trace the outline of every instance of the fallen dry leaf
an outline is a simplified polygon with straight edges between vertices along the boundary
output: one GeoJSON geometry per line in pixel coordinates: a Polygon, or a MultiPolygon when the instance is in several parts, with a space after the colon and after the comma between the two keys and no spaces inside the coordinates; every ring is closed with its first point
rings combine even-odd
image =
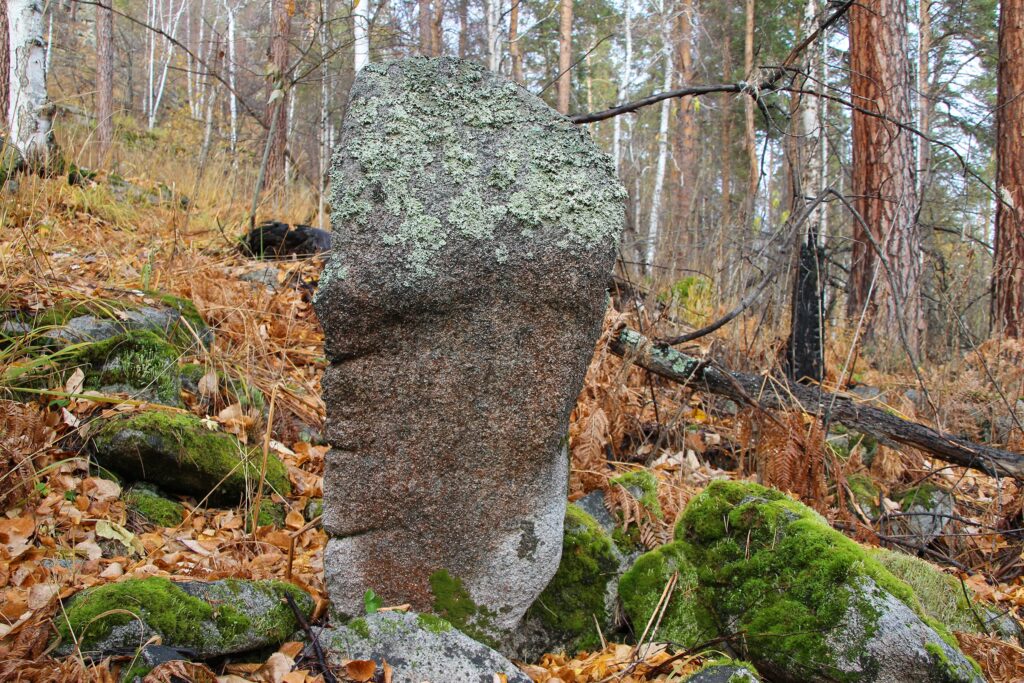
{"type": "Polygon", "coordinates": [[[371,660],[351,660],[344,664],[345,673],[349,678],[358,683],[364,683],[371,680],[376,672],[377,666],[375,662],[371,660]]]}

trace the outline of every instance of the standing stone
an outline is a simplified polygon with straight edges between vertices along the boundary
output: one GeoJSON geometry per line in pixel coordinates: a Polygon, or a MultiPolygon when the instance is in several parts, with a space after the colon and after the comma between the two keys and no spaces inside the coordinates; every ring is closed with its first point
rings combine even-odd
{"type": "Polygon", "coordinates": [[[581,130],[515,83],[471,63],[449,58],[415,58],[366,66],[356,79],[331,173],[334,252],[322,275],[315,303],[331,364],[323,378],[331,450],[325,472],[325,528],[331,536],[323,563],[333,605],[342,615],[362,612],[364,591],[372,588],[387,604],[410,603],[417,611],[432,611],[481,636],[513,628],[559,567],[568,475],[567,426],[607,307],[605,289],[624,219],[624,193],[610,161],[581,130]]]}

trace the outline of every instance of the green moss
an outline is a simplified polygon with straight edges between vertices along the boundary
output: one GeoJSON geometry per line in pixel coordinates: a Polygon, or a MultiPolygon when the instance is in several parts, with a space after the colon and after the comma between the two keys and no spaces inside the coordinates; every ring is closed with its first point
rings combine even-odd
{"type": "Polygon", "coordinates": [[[495,614],[487,608],[475,603],[459,577],[453,577],[445,568],[432,573],[429,577],[429,583],[434,597],[433,604],[433,612],[470,637],[491,647],[496,647],[497,643],[494,621],[495,614]]]}
{"type": "Polygon", "coordinates": [[[608,583],[614,579],[619,566],[619,559],[609,536],[591,516],[575,505],[569,504],[566,511],[561,561],[553,578],[534,604],[530,608],[528,614],[536,617],[550,630],[558,634],[567,641],[569,650],[592,650],[601,645],[596,623],[606,630],[612,619],[608,606],[608,583]]]}
{"type": "Polygon", "coordinates": [[[133,683],[137,680],[143,680],[152,669],[153,668],[140,663],[138,663],[121,673],[120,680],[125,683],[133,683]]]}
{"type": "Polygon", "coordinates": [[[419,614],[416,619],[419,626],[429,632],[437,634],[443,633],[452,629],[452,625],[442,618],[429,614],[419,614]]]}
{"type": "MultiPolygon", "coordinates": [[[[259,512],[257,518],[257,525],[261,527],[266,526],[283,527],[286,514],[286,510],[284,505],[280,503],[276,503],[264,500],[261,503],[259,512]]],[[[246,524],[246,529],[251,532],[251,515],[247,515],[246,524]]]]}
{"type": "Polygon", "coordinates": [[[623,474],[610,480],[609,484],[622,486],[628,490],[634,488],[639,489],[641,494],[638,500],[645,509],[658,519],[662,518],[663,514],[657,494],[658,480],[651,472],[642,469],[623,474]]]}
{"type": "Polygon", "coordinates": [[[847,482],[852,492],[858,506],[873,519],[877,518],[880,514],[879,502],[880,500],[880,491],[870,476],[864,473],[857,473],[847,477],[847,482]]]}
{"type": "MultiPolygon", "coordinates": [[[[93,437],[93,449],[102,464],[134,479],[159,481],[166,490],[191,495],[212,493],[213,500],[236,503],[259,477],[262,458],[261,449],[244,447],[234,436],[209,430],[200,419],[190,414],[148,411],[106,421],[93,437]]],[[[285,466],[272,454],[268,454],[265,481],[269,489],[283,495],[289,494],[291,489],[285,466]]]]}
{"type": "Polygon", "coordinates": [[[902,509],[906,511],[915,506],[928,510],[932,510],[939,500],[949,495],[947,490],[928,482],[924,483],[893,495],[893,501],[900,503],[902,509]]]}
{"type": "Polygon", "coordinates": [[[632,625],[635,636],[639,638],[655,611],[662,595],[672,576],[678,571],[679,577],[674,590],[657,631],[647,636],[658,642],[670,642],[680,649],[689,649],[712,638],[718,632],[710,613],[700,604],[697,588],[697,572],[685,557],[683,544],[675,542],[641,555],[619,581],[619,596],[632,625]]]}
{"type": "Polygon", "coordinates": [[[344,625],[362,638],[367,639],[370,637],[370,631],[369,626],[365,618],[360,617],[358,618],[354,618],[344,625]]]}
{"type": "MultiPolygon", "coordinates": [[[[866,577],[911,608],[919,616],[926,617],[909,586],[896,578],[857,544],[829,527],[821,516],[779,492],[746,482],[715,482],[689,503],[675,531],[685,556],[697,568],[698,600],[714,607],[718,620],[746,633],[745,641],[752,660],[787,661],[786,669],[805,669],[846,680],[835,668],[838,658],[826,636],[841,624],[851,608],[858,610],[866,628],[865,638],[870,637],[876,617],[869,599],[860,597],[851,605],[860,577],[866,577]]],[[[864,643],[847,643],[848,652],[860,652],[864,643]]]]}
{"type": "Polygon", "coordinates": [[[730,676],[727,683],[757,683],[761,680],[760,675],[756,668],[748,662],[727,657],[721,657],[706,663],[699,669],[697,673],[710,670],[721,667],[739,668],[744,670],[744,672],[736,672],[730,676]]]}
{"type": "Polygon", "coordinates": [[[167,579],[152,577],[145,579],[133,579],[92,589],[72,600],[57,621],[57,632],[63,643],[71,642],[71,633],[74,633],[82,650],[88,650],[110,634],[113,628],[140,619],[163,636],[165,643],[185,644],[200,642],[204,636],[204,623],[216,620],[210,605],[186,593],[167,579]]]}
{"type": "Polygon", "coordinates": [[[99,391],[104,388],[130,392],[141,391],[143,395],[149,395],[159,402],[169,405],[180,405],[180,380],[177,373],[178,350],[154,332],[146,330],[138,330],[124,333],[99,342],[85,344],[75,349],[70,355],[66,355],[61,363],[67,374],[76,368],[82,368],[85,374],[83,389],[99,391]]]}
{"type": "Polygon", "coordinates": [[[157,299],[164,305],[177,311],[189,324],[200,337],[207,328],[206,323],[192,300],[170,294],[148,291],[147,294],[157,299]]]}
{"type": "Polygon", "coordinates": [[[182,505],[161,495],[155,488],[144,484],[138,484],[129,489],[123,497],[124,502],[133,510],[152,523],[164,527],[176,527],[184,520],[184,509],[182,505]]]}

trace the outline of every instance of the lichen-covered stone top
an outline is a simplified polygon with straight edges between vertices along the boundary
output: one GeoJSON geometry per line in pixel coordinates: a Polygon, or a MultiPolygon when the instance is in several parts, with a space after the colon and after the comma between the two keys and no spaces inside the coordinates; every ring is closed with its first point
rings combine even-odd
{"type": "Polygon", "coordinates": [[[373,224],[374,239],[382,240],[394,257],[393,265],[404,284],[438,273],[441,251],[484,250],[496,265],[515,258],[532,258],[547,248],[579,252],[611,250],[623,227],[625,191],[615,177],[613,165],[582,130],[515,83],[470,62],[449,58],[414,58],[368,65],[360,73],[352,92],[341,143],[332,161],[331,179],[332,229],[342,236],[340,249],[322,277],[345,278],[357,237],[373,224]]]}

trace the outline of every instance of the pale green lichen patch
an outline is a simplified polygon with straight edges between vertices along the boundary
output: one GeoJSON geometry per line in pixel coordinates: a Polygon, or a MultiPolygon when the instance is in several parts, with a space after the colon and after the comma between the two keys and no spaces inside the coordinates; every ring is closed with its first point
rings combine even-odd
{"type": "Polygon", "coordinates": [[[552,632],[566,642],[570,651],[592,650],[600,646],[600,635],[597,630],[598,623],[607,632],[611,621],[607,586],[615,577],[619,567],[619,558],[608,535],[593,518],[577,506],[569,504],[566,511],[561,562],[555,575],[534,604],[529,608],[528,615],[536,617],[552,632]]]}
{"type": "MultiPolygon", "coordinates": [[[[360,72],[347,115],[343,144],[334,160],[331,174],[333,227],[337,231],[361,231],[373,215],[383,227],[385,244],[394,247],[405,283],[435,274],[440,252],[456,238],[496,242],[486,250],[501,264],[513,254],[534,251],[521,242],[542,239],[549,248],[574,251],[611,250],[623,227],[625,193],[609,160],[583,132],[524,90],[475,64],[447,58],[417,58],[371,64],[360,72]]],[[[326,281],[339,277],[347,256],[338,252],[325,272],[326,281]]]]}

